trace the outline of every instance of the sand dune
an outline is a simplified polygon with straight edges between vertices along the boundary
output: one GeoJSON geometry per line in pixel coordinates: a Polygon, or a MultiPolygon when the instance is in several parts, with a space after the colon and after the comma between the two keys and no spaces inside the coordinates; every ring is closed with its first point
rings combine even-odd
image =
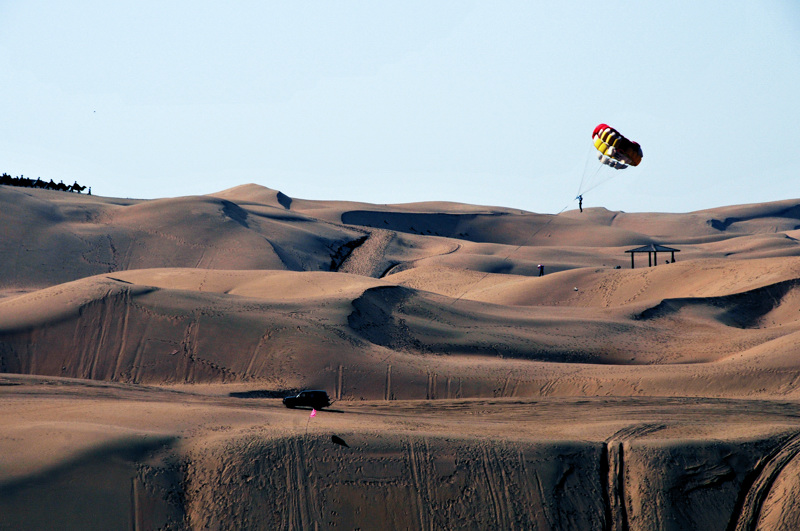
{"type": "MultiPolygon", "coordinates": [[[[228,527],[262,529],[315,527],[461,528],[465,519],[477,528],[562,528],[584,529],[626,528],[741,529],[798,522],[794,504],[785,501],[796,485],[798,438],[794,404],[767,401],[670,398],[629,398],[445,400],[347,403],[308,421],[308,411],[288,411],[273,400],[249,400],[110,383],[11,376],[0,391],[9,413],[2,418],[4,433],[36,442],[39,452],[16,453],[27,458],[4,467],[0,493],[5,525],[15,526],[182,528],[228,527]],[[347,443],[346,447],[332,443],[332,434],[347,443]]],[[[0,443],[5,451],[12,445],[6,437],[0,443]]]]}
{"type": "Polygon", "coordinates": [[[726,207],[684,214],[611,212],[600,207],[551,215],[497,207],[441,202],[388,205],[298,199],[251,183],[210,195],[143,201],[0,187],[0,221],[7,229],[0,243],[0,389],[5,411],[0,451],[15,458],[0,462],[0,512],[11,527],[92,527],[84,514],[98,513],[95,527],[242,528],[455,528],[467,520],[477,528],[728,529],[793,527],[800,519],[793,504],[800,447],[796,408],[800,395],[800,200],[726,207]],[[268,397],[303,388],[325,388],[337,403],[314,420],[268,397]],[[628,250],[651,242],[681,249],[674,262],[647,267],[647,256],[638,256],[633,270],[628,250]],[[71,488],[84,504],[72,508],[58,493],[71,488]],[[333,434],[349,442],[347,447],[330,443],[333,434]]]}
{"type": "Polygon", "coordinates": [[[22,230],[12,231],[11,238],[3,240],[4,267],[0,277],[0,288],[7,289],[19,286],[38,288],[106,272],[156,267],[174,267],[220,269],[275,269],[305,271],[336,269],[346,250],[343,245],[366,235],[363,230],[322,222],[275,207],[267,207],[251,213],[232,202],[211,197],[192,197],[120,204],[116,201],[98,197],[76,196],[72,203],[50,200],[54,192],[3,188],[0,192],[4,204],[17,205],[2,212],[4,226],[19,226],[22,230]]]}

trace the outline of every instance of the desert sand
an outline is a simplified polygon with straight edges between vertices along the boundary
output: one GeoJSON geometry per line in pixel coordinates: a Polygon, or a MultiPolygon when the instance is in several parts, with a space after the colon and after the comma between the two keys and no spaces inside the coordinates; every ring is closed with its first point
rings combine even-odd
{"type": "Polygon", "coordinates": [[[800,523],[800,263],[800,200],[732,206],[682,214],[612,212],[597,206],[550,215],[507,208],[440,202],[388,205],[300,199],[250,183],[210,195],[153,200],[134,200],[0,186],[0,401],[0,529],[798,529],[800,523]],[[304,388],[325,389],[336,402],[312,418],[308,409],[285,409],[279,397],[304,388]],[[632,269],[629,250],[652,243],[679,249],[675,256],[638,254],[632,269]]]}

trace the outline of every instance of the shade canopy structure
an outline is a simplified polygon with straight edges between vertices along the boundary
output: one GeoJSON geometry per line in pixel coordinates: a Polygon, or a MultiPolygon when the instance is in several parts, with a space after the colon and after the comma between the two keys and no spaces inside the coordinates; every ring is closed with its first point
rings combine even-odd
{"type": "Polygon", "coordinates": [[[631,268],[635,268],[634,259],[636,253],[648,253],[648,266],[657,265],[657,252],[667,252],[671,253],[671,262],[675,262],[675,253],[681,250],[657,244],[650,244],[648,245],[625,251],[627,253],[631,253],[631,268]]]}

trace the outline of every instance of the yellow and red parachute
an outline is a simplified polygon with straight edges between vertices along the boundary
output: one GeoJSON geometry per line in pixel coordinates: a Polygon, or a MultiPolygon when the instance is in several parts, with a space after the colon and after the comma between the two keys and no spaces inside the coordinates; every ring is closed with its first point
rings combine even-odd
{"type": "Polygon", "coordinates": [[[613,128],[605,124],[600,124],[594,129],[593,136],[594,145],[598,152],[598,158],[604,164],[616,169],[623,169],[629,166],[636,166],[640,163],[643,156],[641,148],[639,144],[626,138],[613,128]]]}

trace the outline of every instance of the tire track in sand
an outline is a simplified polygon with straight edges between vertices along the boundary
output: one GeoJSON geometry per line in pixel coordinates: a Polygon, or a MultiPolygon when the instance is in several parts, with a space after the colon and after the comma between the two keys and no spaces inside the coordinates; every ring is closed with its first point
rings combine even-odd
{"type": "Polygon", "coordinates": [[[481,462],[484,474],[487,479],[487,489],[490,500],[492,504],[494,520],[498,529],[514,529],[510,516],[513,512],[510,506],[510,494],[508,488],[508,481],[501,461],[494,450],[490,449],[485,443],[481,448],[482,457],[481,462]]]}
{"type": "Polygon", "coordinates": [[[606,440],[603,458],[601,465],[601,478],[605,481],[606,529],[610,531],[628,531],[628,524],[627,509],[626,505],[624,456],[630,441],[663,429],[667,426],[660,424],[644,424],[640,425],[628,426],[617,431],[606,440]]]}
{"type": "Polygon", "coordinates": [[[396,235],[395,233],[387,230],[377,229],[371,229],[366,240],[352,250],[349,255],[345,258],[339,267],[338,272],[348,273],[375,278],[380,278],[389,265],[385,257],[386,250],[396,235]]]}
{"type": "Polygon", "coordinates": [[[783,470],[800,452],[800,432],[791,437],[772,452],[756,465],[752,482],[740,502],[737,502],[737,508],[728,527],[732,531],[747,531],[757,529],[763,505],[777,479],[783,470]]]}
{"type": "MultiPolygon", "coordinates": [[[[416,447],[416,442],[412,439],[407,441],[406,451],[410,472],[411,486],[412,492],[416,494],[414,501],[417,506],[417,512],[419,520],[419,529],[423,531],[434,528],[430,519],[429,509],[431,506],[431,496],[430,475],[426,473],[424,462],[421,462],[419,452],[416,447]]],[[[426,447],[422,454],[423,459],[429,455],[426,442],[426,447]]]]}

